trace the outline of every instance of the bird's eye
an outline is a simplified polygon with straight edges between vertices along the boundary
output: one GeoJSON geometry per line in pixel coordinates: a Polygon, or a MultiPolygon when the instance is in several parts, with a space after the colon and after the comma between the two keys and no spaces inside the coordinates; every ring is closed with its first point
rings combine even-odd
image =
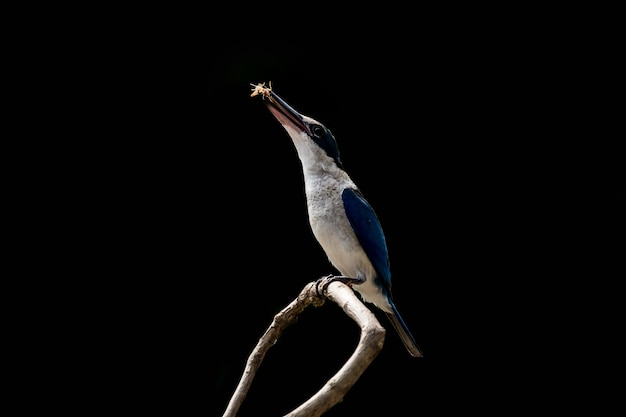
{"type": "Polygon", "coordinates": [[[324,136],[324,130],[321,126],[317,125],[313,125],[312,127],[311,125],[311,131],[316,137],[321,138],[324,136]]]}

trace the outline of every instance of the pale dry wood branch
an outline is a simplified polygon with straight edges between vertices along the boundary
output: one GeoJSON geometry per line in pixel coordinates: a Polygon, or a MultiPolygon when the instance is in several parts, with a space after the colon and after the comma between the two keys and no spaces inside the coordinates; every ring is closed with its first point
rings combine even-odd
{"type": "Polygon", "coordinates": [[[311,304],[320,305],[325,301],[317,296],[315,289],[315,283],[308,283],[295,300],[277,314],[274,318],[271,324],[259,341],[249,357],[244,372],[224,414],[223,417],[234,417],[239,409],[246,396],[253,379],[261,363],[270,347],[272,347],[286,328],[295,322],[300,313],[311,304]]]}
{"type": "Polygon", "coordinates": [[[272,323],[260,339],[248,360],[242,376],[225,412],[222,417],[234,417],[244,400],[254,377],[266,353],[286,328],[295,322],[300,313],[310,305],[321,306],[324,302],[317,292],[316,288],[325,288],[324,296],[341,307],[347,315],[355,321],[361,329],[361,336],[357,347],[352,355],[340,370],[311,398],[289,413],[284,417],[319,417],[343,399],[346,394],[381,350],[384,342],[385,330],[380,324],[373,313],[358,299],[351,288],[339,281],[333,281],[328,284],[330,277],[326,277],[321,281],[307,284],[295,300],[277,314],[272,323]]]}
{"type": "Polygon", "coordinates": [[[284,417],[318,417],[340,402],[348,391],[356,382],[382,349],[385,336],[385,330],[380,324],[372,312],[360,301],[349,287],[339,281],[334,281],[327,287],[327,297],[341,307],[347,315],[355,321],[361,329],[361,336],[357,347],[352,355],[340,370],[312,397],[284,417]]]}

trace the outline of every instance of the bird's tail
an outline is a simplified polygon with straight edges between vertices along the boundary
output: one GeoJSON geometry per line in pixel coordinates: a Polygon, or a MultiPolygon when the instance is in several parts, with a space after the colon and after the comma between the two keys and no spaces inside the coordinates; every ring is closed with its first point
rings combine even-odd
{"type": "Polygon", "coordinates": [[[423,357],[423,354],[412,335],[407,326],[400,315],[394,304],[390,302],[393,312],[385,312],[390,321],[395,329],[404,345],[410,354],[414,357],[423,357]]]}

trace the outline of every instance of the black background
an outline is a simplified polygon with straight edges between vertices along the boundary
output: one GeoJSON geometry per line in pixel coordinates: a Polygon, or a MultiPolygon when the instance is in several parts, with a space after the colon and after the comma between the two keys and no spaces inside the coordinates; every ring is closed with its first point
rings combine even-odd
{"type": "MultiPolygon", "coordinates": [[[[545,400],[562,400],[553,388],[594,364],[571,360],[598,331],[573,329],[585,321],[591,302],[571,295],[589,283],[572,280],[573,273],[606,266],[620,252],[611,239],[619,239],[624,198],[622,163],[614,157],[613,144],[595,136],[593,148],[589,144],[590,118],[573,112],[582,90],[570,89],[578,57],[570,51],[576,40],[556,36],[540,37],[520,21],[466,21],[461,12],[388,19],[373,12],[357,31],[342,29],[351,19],[331,21],[316,15],[281,20],[269,13],[247,11],[233,24],[220,25],[220,14],[169,16],[164,9],[155,16],[139,14],[120,24],[99,24],[95,35],[79,40],[82,30],[72,31],[50,58],[73,86],[67,111],[49,121],[50,128],[63,138],[37,149],[43,160],[54,149],[54,175],[39,178],[43,202],[52,207],[50,247],[60,233],[72,240],[47,262],[73,280],[56,282],[54,287],[81,294],[59,308],[67,313],[51,339],[74,366],[52,365],[77,383],[52,401],[91,411],[123,409],[167,415],[222,415],[237,384],[249,354],[275,315],[296,297],[305,284],[334,271],[309,231],[299,161],[288,136],[258,97],[250,98],[251,84],[272,81],[273,89],[297,110],[322,122],[334,132],[347,171],[376,210],[388,240],[395,302],[424,352],[424,358],[411,358],[383,316],[380,323],[389,329],[384,348],[344,400],[325,415],[442,415],[457,410],[501,413],[537,409],[545,400]]],[[[349,356],[358,340],[358,328],[333,304],[307,310],[269,352],[238,415],[283,415],[314,394],[349,356]]],[[[609,303],[604,305],[608,315],[617,305],[609,303]]]]}

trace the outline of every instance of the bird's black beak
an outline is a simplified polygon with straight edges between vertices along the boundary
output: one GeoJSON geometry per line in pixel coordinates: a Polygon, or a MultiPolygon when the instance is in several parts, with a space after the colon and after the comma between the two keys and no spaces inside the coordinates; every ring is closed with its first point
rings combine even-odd
{"type": "Polygon", "coordinates": [[[265,102],[270,111],[283,126],[290,126],[304,132],[308,132],[308,129],[303,120],[303,116],[282,99],[282,98],[272,91],[270,90],[268,98],[265,102]]]}

